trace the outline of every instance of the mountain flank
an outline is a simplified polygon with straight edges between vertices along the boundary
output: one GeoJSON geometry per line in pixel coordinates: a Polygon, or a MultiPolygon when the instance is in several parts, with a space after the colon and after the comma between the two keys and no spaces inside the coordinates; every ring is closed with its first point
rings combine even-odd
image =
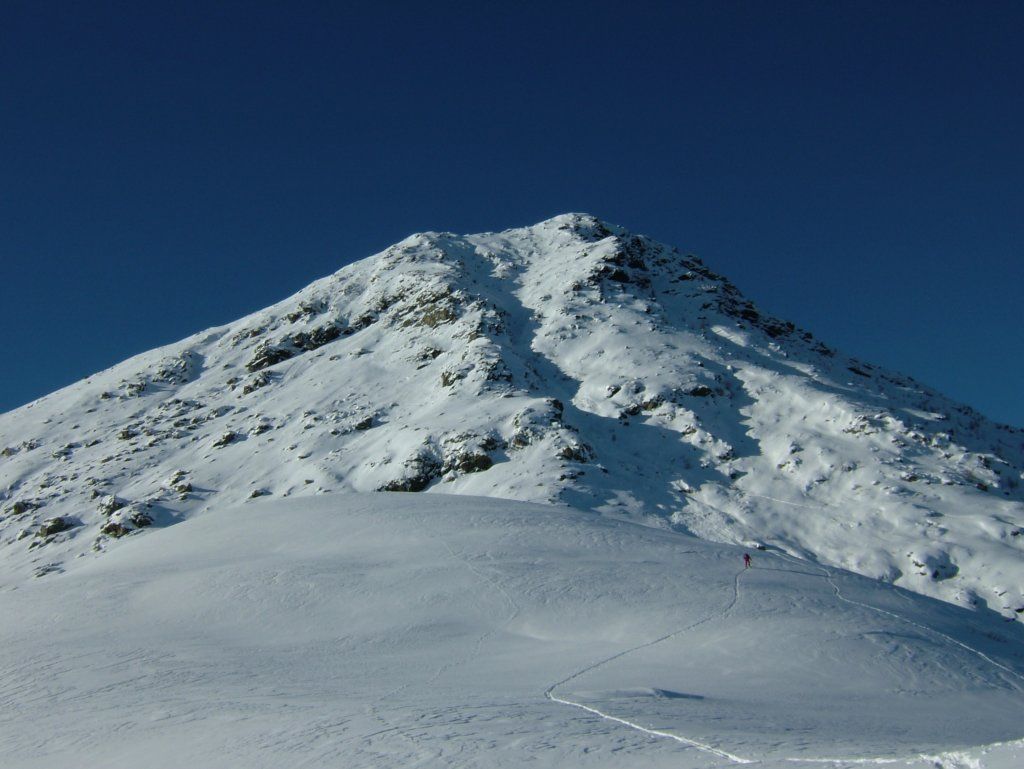
{"type": "Polygon", "coordinates": [[[255,499],[379,491],[469,495],[564,505],[724,542],[766,547],[852,571],[966,607],[1024,620],[1024,435],[897,373],[845,355],[807,331],[767,314],[700,259],[587,215],[569,213],[529,227],[475,235],[421,233],[330,275],[271,307],[129,360],[0,417],[0,544],[5,584],[64,571],[175,522],[255,499]]]}

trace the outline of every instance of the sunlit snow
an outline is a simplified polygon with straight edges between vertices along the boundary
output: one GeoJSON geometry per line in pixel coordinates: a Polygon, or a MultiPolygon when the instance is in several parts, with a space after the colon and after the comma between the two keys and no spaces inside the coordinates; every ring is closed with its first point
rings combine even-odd
{"type": "Polygon", "coordinates": [[[1021,764],[1021,647],[1024,612],[1024,431],[994,423],[912,380],[855,359],[758,308],[701,260],[586,215],[566,214],[527,228],[468,236],[425,232],[342,269],[270,308],[134,358],[0,417],[0,766],[633,766],[712,767],[750,760],[772,768],[805,760],[1005,769],[1021,764]],[[743,551],[754,553],[754,569],[742,570],[743,551]]]}
{"type": "MultiPolygon", "coordinates": [[[[479,498],[378,494],[263,502],[203,515],[94,560],[74,571],[0,593],[4,622],[0,631],[0,753],[5,767],[105,766],[196,767],[408,767],[412,766],[713,767],[748,761],[776,769],[803,760],[886,762],[923,769],[937,764],[921,756],[982,755],[970,747],[1024,737],[1024,663],[1021,627],[772,552],[756,552],[752,569],[744,570],[739,549],[578,511],[479,498]]],[[[1020,743],[1003,747],[984,765],[1007,768],[1024,756],[1020,743]]]]}

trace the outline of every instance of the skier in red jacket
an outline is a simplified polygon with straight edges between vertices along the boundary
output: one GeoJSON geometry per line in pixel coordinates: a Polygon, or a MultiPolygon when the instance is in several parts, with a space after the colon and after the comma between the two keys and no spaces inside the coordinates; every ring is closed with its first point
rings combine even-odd
{"type": "Polygon", "coordinates": [[[743,557],[745,569],[751,567],[751,557],[748,553],[744,553],[743,557]]]}

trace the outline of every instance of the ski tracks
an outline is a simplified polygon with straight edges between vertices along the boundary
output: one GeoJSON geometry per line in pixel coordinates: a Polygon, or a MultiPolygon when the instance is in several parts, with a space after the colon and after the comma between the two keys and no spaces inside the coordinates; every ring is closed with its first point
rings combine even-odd
{"type": "Polygon", "coordinates": [[[553,684],[544,692],[544,696],[553,702],[582,710],[608,721],[620,724],[653,737],[671,739],[682,744],[735,763],[746,764],[755,762],[707,744],[666,731],[648,728],[627,719],[606,713],[597,708],[557,696],[554,690],[588,673],[612,662],[642,650],[659,644],[681,635],[713,620],[725,617],[735,606],[740,597],[739,580],[745,570],[740,570],[734,576],[732,598],[724,608],[699,620],[652,640],[629,648],[579,669],[570,675],[553,684]]]}
{"type": "MultiPolygon", "coordinates": [[[[656,738],[666,738],[737,764],[761,764],[762,760],[742,757],[713,746],[667,731],[649,728],[628,719],[606,713],[597,708],[556,695],[556,689],[590,672],[621,658],[671,639],[716,619],[725,618],[736,605],[740,597],[740,578],[747,571],[743,568],[734,575],[732,599],[723,609],[665,635],[624,650],[583,667],[550,686],[545,692],[545,697],[553,702],[578,709],[656,738]]],[[[1024,676],[991,658],[983,652],[939,631],[892,612],[851,599],[844,596],[831,571],[819,565],[800,560],[782,552],[775,555],[797,564],[815,568],[829,584],[840,601],[885,615],[935,635],[976,655],[995,667],[1023,681],[1024,676]]],[[[877,757],[846,757],[824,758],[784,757],[775,760],[782,762],[832,765],[837,766],[906,764],[915,758],[877,757]]],[[[953,757],[946,754],[931,756],[921,754],[915,759],[942,766],[936,762],[953,757]]]]}
{"type": "Polygon", "coordinates": [[[933,628],[923,625],[896,613],[848,598],[843,595],[839,585],[835,582],[833,573],[825,567],[818,564],[806,562],[784,553],[774,553],[778,557],[817,569],[832,588],[836,596],[839,600],[895,619],[938,637],[975,655],[995,667],[1009,674],[1019,680],[1024,682],[1024,676],[1012,669],[994,660],[983,652],[944,633],[933,628]]]}
{"type": "MultiPolygon", "coordinates": [[[[838,599],[848,604],[858,606],[892,618],[936,636],[975,655],[997,668],[1024,682],[1024,677],[1012,669],[994,660],[983,652],[946,634],[893,612],[845,597],[830,570],[818,564],[808,562],[780,552],[773,555],[802,566],[806,565],[819,571],[821,576],[829,583],[838,599]]],[[[826,764],[850,764],[848,765],[906,763],[909,759],[890,758],[786,758],[785,761],[795,763],[826,764]]],[[[951,766],[961,766],[960,761],[966,754],[962,750],[934,755],[920,754],[916,758],[940,769],[951,761],[951,766]]],[[[968,765],[981,767],[977,762],[968,765]]]]}
{"type": "MultiPolygon", "coordinates": [[[[555,691],[566,684],[615,661],[673,639],[714,620],[726,618],[737,604],[741,595],[740,582],[747,569],[740,569],[734,574],[731,599],[722,609],[666,634],[590,663],[551,685],[545,690],[544,697],[554,703],[574,708],[655,738],[668,739],[732,763],[754,765],[764,763],[761,759],[743,757],[714,746],[667,731],[647,727],[625,718],[606,713],[598,708],[557,695],[555,691]]],[[[424,683],[432,683],[446,672],[477,657],[486,641],[518,616],[522,609],[509,591],[491,575],[480,569],[462,552],[453,549],[447,541],[438,539],[452,559],[457,561],[502,596],[510,611],[508,617],[498,626],[480,635],[469,652],[440,666],[424,683]]],[[[890,617],[937,636],[977,656],[997,668],[1023,681],[1024,676],[994,660],[983,652],[939,631],[889,611],[845,597],[831,571],[824,567],[783,553],[773,553],[778,557],[796,564],[813,568],[829,583],[838,600],[890,617]]],[[[794,763],[841,765],[878,765],[904,763],[915,758],[879,757],[875,758],[845,757],[828,758],[780,757],[776,761],[794,763]]],[[[379,703],[413,686],[413,682],[406,683],[381,695],[370,709],[371,713],[385,728],[358,738],[365,741],[386,733],[397,733],[416,746],[417,741],[405,733],[404,729],[389,722],[379,711],[379,703]]],[[[916,759],[933,761],[945,757],[919,755],[916,759]]]]}

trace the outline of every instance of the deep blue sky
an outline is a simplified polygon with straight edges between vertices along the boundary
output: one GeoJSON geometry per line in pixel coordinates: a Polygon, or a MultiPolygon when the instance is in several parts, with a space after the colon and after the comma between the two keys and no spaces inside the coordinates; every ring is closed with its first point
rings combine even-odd
{"type": "Polygon", "coordinates": [[[698,254],[763,307],[859,357],[912,375],[1002,421],[1024,426],[1021,288],[1024,284],[1024,4],[1013,2],[598,2],[330,3],[48,2],[7,0],[0,7],[0,294],[3,354],[0,410],[7,410],[139,352],[268,305],[326,273],[419,230],[483,231],[527,224],[567,211],[586,211],[698,254]]]}

